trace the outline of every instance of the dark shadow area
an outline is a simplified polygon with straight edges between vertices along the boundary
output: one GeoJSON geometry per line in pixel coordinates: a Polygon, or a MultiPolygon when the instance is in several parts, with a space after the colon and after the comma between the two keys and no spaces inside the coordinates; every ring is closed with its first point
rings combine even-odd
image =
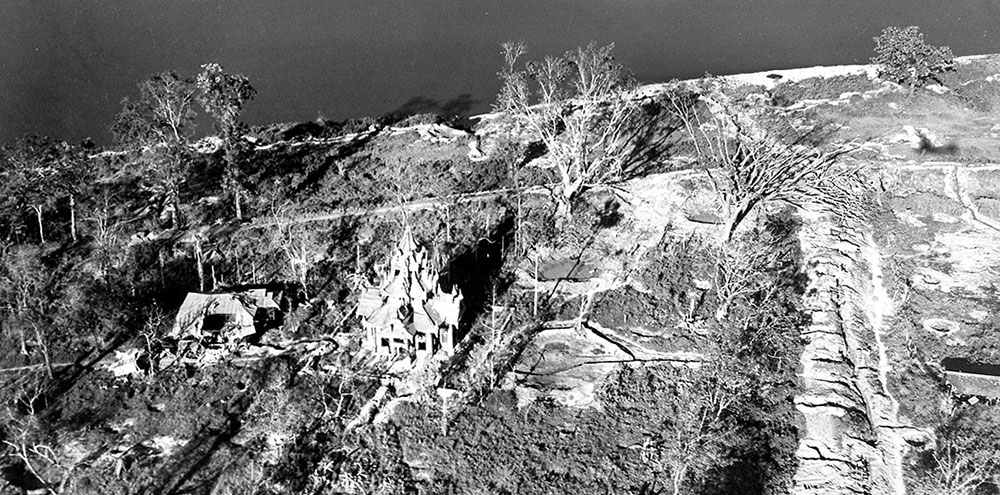
{"type": "MultiPolygon", "coordinates": [[[[459,326],[455,336],[455,342],[461,342],[442,370],[442,375],[446,386],[451,377],[458,376],[464,368],[469,365],[472,351],[482,343],[482,337],[471,331],[478,320],[486,315],[490,304],[503,300],[513,281],[502,276],[507,246],[512,246],[516,225],[513,215],[508,215],[492,229],[491,234],[468,247],[446,264],[440,278],[442,286],[447,291],[456,286],[463,294],[463,305],[459,326]]],[[[479,393],[488,393],[487,389],[479,393]]]]}
{"type": "Polygon", "coordinates": [[[617,226],[624,217],[620,211],[621,203],[614,199],[608,199],[604,204],[602,209],[598,213],[597,228],[609,228],[617,226]]]}
{"type": "Polygon", "coordinates": [[[45,483],[27,469],[23,463],[18,462],[6,465],[0,469],[0,479],[3,479],[13,487],[23,490],[28,493],[34,493],[39,490],[44,492],[47,487],[45,483]]]}
{"type": "Polygon", "coordinates": [[[296,124],[282,131],[280,135],[281,139],[287,141],[294,141],[309,138],[319,138],[326,137],[330,128],[326,122],[307,121],[296,124]]]}
{"type": "Polygon", "coordinates": [[[974,374],[996,376],[1000,376],[1000,365],[975,363],[965,358],[957,357],[942,358],[941,365],[946,371],[950,371],[974,374]]]}
{"type": "Polygon", "coordinates": [[[957,154],[960,150],[956,142],[949,142],[943,145],[937,146],[924,136],[921,136],[917,150],[921,155],[925,154],[940,155],[946,155],[948,156],[957,154]]]}
{"type": "Polygon", "coordinates": [[[445,291],[457,286],[463,296],[463,308],[456,342],[461,341],[475,322],[484,312],[494,297],[498,298],[505,294],[512,281],[500,277],[506,256],[505,249],[514,243],[515,218],[509,214],[491,230],[490,236],[480,239],[446,264],[441,276],[442,285],[445,291]]]}
{"type": "Polygon", "coordinates": [[[471,123],[469,115],[474,105],[480,102],[470,94],[464,93],[446,101],[437,100],[423,96],[416,96],[411,98],[398,108],[386,114],[392,122],[397,122],[414,115],[431,114],[437,115],[443,122],[458,128],[469,129],[471,123]]]}
{"type": "MultiPolygon", "coordinates": [[[[286,375],[292,366],[285,357],[264,361],[259,368],[247,373],[236,390],[242,390],[226,401],[219,401],[217,410],[212,411],[210,416],[204,417],[205,422],[180,451],[166,458],[146,484],[138,490],[137,494],[203,494],[212,493],[219,478],[233,462],[237,462],[242,453],[231,441],[240,430],[245,415],[256,395],[268,380],[276,374],[286,375]]],[[[156,462],[155,458],[151,458],[150,462],[156,462]]]]}
{"type": "Polygon", "coordinates": [[[669,156],[677,142],[676,132],[684,128],[682,120],[661,101],[644,101],[630,124],[624,127],[629,130],[622,138],[627,144],[628,153],[623,165],[623,178],[628,179],[654,173],[666,171],[669,167],[664,163],[664,159],[669,156]]]}
{"type": "Polygon", "coordinates": [[[329,151],[324,154],[323,165],[311,171],[307,174],[306,178],[299,182],[295,192],[301,192],[312,186],[319,184],[331,168],[337,168],[339,174],[339,168],[334,166],[338,162],[347,158],[362,150],[378,133],[377,129],[359,135],[350,141],[336,147],[333,151],[329,151]]]}
{"type": "MultiPolygon", "coordinates": [[[[88,352],[78,357],[72,365],[60,368],[54,371],[50,384],[46,387],[44,395],[49,403],[55,404],[59,397],[63,396],[72,388],[88,373],[94,371],[95,367],[101,360],[110,355],[131,339],[132,336],[122,331],[107,346],[96,352],[88,352]]],[[[46,414],[50,420],[57,420],[61,414],[60,410],[51,411],[46,408],[46,414]]]]}
{"type": "Polygon", "coordinates": [[[318,264],[311,273],[309,293],[319,296],[329,301],[344,303],[351,295],[350,281],[343,275],[353,274],[357,263],[357,251],[353,248],[357,238],[357,233],[362,217],[352,216],[346,216],[338,219],[335,227],[326,230],[326,237],[330,246],[323,261],[318,264]],[[344,251],[349,249],[350,255],[345,257],[344,251]]]}
{"type": "MultiPolygon", "coordinates": [[[[280,181],[287,181],[289,176],[303,176],[293,182],[294,188],[284,194],[284,200],[313,190],[321,185],[331,169],[340,174],[339,162],[348,158],[364,148],[380,132],[376,129],[361,133],[348,142],[331,146],[323,152],[313,146],[303,146],[297,149],[284,149],[257,152],[254,161],[260,164],[256,173],[248,182],[255,184],[267,184],[280,181]]],[[[252,194],[259,192],[252,190],[248,192],[252,194]]]]}
{"type": "Polygon", "coordinates": [[[228,441],[239,431],[238,414],[229,416],[223,425],[203,427],[174,459],[179,459],[162,467],[153,479],[158,481],[139,489],[138,494],[197,494],[209,493],[222,471],[222,467],[214,467],[211,472],[206,472],[211,465],[213,457],[222,450],[227,448],[228,441]]]}

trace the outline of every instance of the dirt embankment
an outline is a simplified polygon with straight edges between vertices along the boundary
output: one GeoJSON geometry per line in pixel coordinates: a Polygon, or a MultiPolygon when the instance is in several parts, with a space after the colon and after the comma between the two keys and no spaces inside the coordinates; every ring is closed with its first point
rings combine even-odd
{"type": "MultiPolygon", "coordinates": [[[[810,283],[805,302],[813,321],[802,333],[807,343],[802,358],[802,392],[797,398],[797,405],[805,418],[805,426],[798,453],[800,464],[793,494],[858,493],[900,494],[905,492],[902,469],[906,446],[904,436],[915,434],[926,438],[929,432],[919,431],[899,417],[899,403],[889,392],[892,364],[884,340],[893,330],[887,326],[895,306],[883,283],[884,255],[871,237],[873,226],[844,227],[821,215],[813,215],[804,222],[801,238],[810,283]]],[[[963,212],[955,211],[974,229],[995,230],[991,194],[984,193],[1000,176],[996,166],[967,167],[944,163],[883,170],[882,184],[899,194],[911,192],[950,198],[965,208],[963,212]]],[[[973,263],[988,252],[968,253],[967,263],[973,263]]],[[[915,215],[913,209],[894,212],[905,218],[915,215]]],[[[945,219],[945,212],[935,212],[936,218],[945,219]]]]}
{"type": "Polygon", "coordinates": [[[904,492],[901,463],[902,440],[898,433],[897,404],[887,392],[883,371],[886,365],[879,336],[883,319],[892,306],[882,287],[879,255],[868,234],[861,229],[842,228],[823,215],[805,222],[800,238],[807,259],[806,271],[810,281],[805,303],[814,321],[802,332],[807,345],[802,356],[802,392],[795,400],[806,421],[797,455],[800,459],[793,494],[867,493],[900,494],[904,492]]]}

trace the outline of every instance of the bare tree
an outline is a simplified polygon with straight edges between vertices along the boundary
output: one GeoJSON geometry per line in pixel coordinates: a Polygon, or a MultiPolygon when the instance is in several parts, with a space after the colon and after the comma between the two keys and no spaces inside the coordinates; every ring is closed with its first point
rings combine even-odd
{"type": "Polygon", "coordinates": [[[93,237],[101,257],[102,268],[106,270],[108,266],[117,264],[116,260],[125,255],[120,248],[123,241],[121,233],[126,222],[116,216],[107,192],[105,192],[100,199],[100,204],[92,209],[91,213],[82,220],[93,225],[93,237]]]}
{"type": "Polygon", "coordinates": [[[720,89],[716,88],[704,95],[684,90],[667,94],[666,99],[689,133],[701,163],[721,201],[726,221],[722,232],[725,240],[731,240],[740,224],[758,208],[773,203],[783,203],[800,208],[812,206],[849,218],[868,218],[872,208],[853,189],[860,181],[857,169],[843,165],[841,159],[859,148],[856,142],[836,143],[822,148],[805,144],[811,133],[804,132],[788,141],[734,108],[720,89]]]}
{"type": "Polygon", "coordinates": [[[7,406],[6,410],[5,433],[2,443],[6,448],[6,456],[17,459],[27,471],[43,484],[47,493],[54,495],[70,493],[67,489],[73,473],[78,465],[78,461],[61,454],[48,443],[42,441],[35,406],[42,393],[41,385],[36,385],[22,390],[18,402],[26,410],[26,414],[19,414],[7,406]]]}
{"type": "Polygon", "coordinates": [[[918,466],[919,470],[910,485],[911,491],[918,495],[971,495],[979,492],[980,487],[992,485],[993,493],[1000,484],[1000,435],[996,432],[1000,415],[992,406],[982,404],[961,410],[939,429],[936,444],[933,449],[925,452],[918,466]]]}
{"type": "Polygon", "coordinates": [[[112,127],[112,132],[120,144],[128,146],[153,146],[168,143],[186,143],[195,130],[195,115],[193,105],[196,93],[193,81],[181,77],[175,72],[167,71],[152,76],[138,83],[139,97],[134,100],[125,97],[121,102],[122,109],[112,127]]]}
{"type": "Polygon", "coordinates": [[[772,202],[783,202],[800,208],[822,201],[824,193],[838,190],[836,182],[857,172],[847,168],[836,168],[835,164],[842,156],[857,149],[853,143],[837,145],[827,152],[798,145],[787,146],[777,142],[763,142],[740,137],[732,150],[719,158],[717,173],[708,169],[714,187],[727,209],[727,221],[723,232],[727,240],[731,240],[739,224],[757,208],[772,202]]]}
{"type": "Polygon", "coordinates": [[[55,303],[49,293],[59,291],[52,282],[58,278],[42,265],[36,249],[24,246],[10,248],[0,253],[0,303],[5,323],[18,331],[21,354],[29,359],[32,353],[30,349],[39,351],[50,376],[53,375],[47,337],[43,331],[52,328],[50,317],[55,303]]]}
{"type": "Polygon", "coordinates": [[[308,272],[316,262],[322,258],[323,246],[315,232],[309,229],[306,224],[297,221],[295,214],[289,207],[284,206],[272,210],[272,216],[273,226],[271,232],[271,243],[274,248],[280,250],[284,256],[291,274],[300,285],[302,290],[308,297],[307,282],[308,272]]]}
{"type": "Polygon", "coordinates": [[[44,211],[52,208],[57,198],[65,197],[69,199],[70,207],[70,234],[72,239],[76,241],[75,197],[85,179],[87,170],[81,156],[67,143],[37,136],[26,136],[0,150],[0,178],[5,195],[8,211],[30,210],[34,215],[40,242],[46,243],[46,234],[43,218],[44,211]]]}
{"type": "Polygon", "coordinates": [[[183,78],[172,72],[164,72],[139,83],[139,96],[136,100],[122,99],[122,109],[111,129],[119,143],[137,157],[132,163],[139,165],[144,178],[152,182],[145,189],[152,194],[152,199],[164,205],[163,210],[169,212],[171,223],[175,228],[183,217],[180,198],[180,188],[184,181],[189,161],[188,141],[194,131],[196,115],[192,107],[197,90],[192,80],[183,78]]]}
{"type": "Polygon", "coordinates": [[[502,82],[501,89],[496,101],[493,105],[493,112],[513,112],[518,110],[524,101],[528,100],[530,92],[528,85],[526,72],[517,69],[517,61],[528,51],[524,42],[517,42],[509,41],[501,44],[501,54],[504,58],[504,64],[498,75],[502,82]]]}
{"type": "Polygon", "coordinates": [[[731,307],[772,286],[764,272],[766,267],[775,263],[783,254],[776,251],[771,247],[752,242],[725,243],[716,250],[716,264],[714,284],[717,296],[717,303],[715,315],[716,321],[723,321],[728,315],[731,307]]]}
{"type": "Polygon", "coordinates": [[[557,205],[557,217],[564,220],[570,216],[572,201],[586,188],[622,179],[631,151],[628,133],[639,108],[632,95],[634,85],[611,54],[613,44],[601,47],[592,44],[567,53],[564,57],[547,57],[541,62],[529,63],[525,71],[515,69],[517,60],[526,51],[523,43],[506,43],[502,45],[506,65],[500,73],[503,83],[495,108],[503,112],[545,145],[548,155],[546,164],[557,172],[559,185],[552,195],[557,205]],[[533,101],[528,79],[535,81],[537,88],[533,101]]]}
{"type": "Polygon", "coordinates": [[[728,417],[741,398],[745,395],[746,385],[738,376],[726,372],[725,368],[707,362],[700,370],[673,371],[668,377],[673,396],[666,406],[672,409],[663,414],[666,420],[660,427],[656,436],[648,439],[640,450],[644,461],[653,466],[655,473],[667,475],[671,493],[677,495],[690,492],[700,485],[708,471],[723,462],[726,447],[736,429],[728,417]]]}

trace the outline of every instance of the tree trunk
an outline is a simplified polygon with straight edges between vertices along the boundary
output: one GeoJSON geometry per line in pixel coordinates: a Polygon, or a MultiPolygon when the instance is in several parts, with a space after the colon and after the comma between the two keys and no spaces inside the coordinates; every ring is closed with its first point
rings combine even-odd
{"type": "Polygon", "coordinates": [[[673,495],[681,495],[687,468],[685,467],[680,467],[671,473],[672,489],[673,495]]]}
{"type": "Polygon", "coordinates": [[[572,218],[572,205],[568,197],[561,194],[557,194],[553,196],[556,202],[555,221],[555,227],[557,231],[562,231],[565,226],[572,218]]]}
{"type": "Polygon", "coordinates": [[[537,253],[535,257],[534,270],[534,277],[533,300],[533,317],[537,317],[538,313],[539,295],[539,284],[538,273],[539,269],[538,264],[538,257],[537,253]]]}
{"type": "Polygon", "coordinates": [[[740,224],[749,214],[757,204],[757,201],[753,201],[745,200],[738,205],[732,213],[726,223],[723,232],[725,242],[731,241],[734,236],[736,230],[740,224]]]}
{"type": "Polygon", "coordinates": [[[34,205],[30,208],[35,211],[40,240],[40,243],[44,245],[46,241],[45,239],[44,232],[42,216],[42,205],[34,205]]]}
{"type": "Polygon", "coordinates": [[[70,214],[70,223],[71,237],[73,242],[77,242],[77,236],[75,216],[75,196],[70,194],[69,198],[70,214]]]}
{"type": "Polygon", "coordinates": [[[34,327],[37,342],[42,352],[43,357],[49,379],[54,378],[54,371],[51,363],[48,346],[36,324],[34,327]]]}
{"type": "Polygon", "coordinates": [[[731,304],[731,298],[727,298],[726,300],[720,301],[714,315],[716,322],[722,322],[728,315],[729,308],[731,304]]]}
{"type": "Polygon", "coordinates": [[[235,196],[234,200],[235,206],[236,218],[238,221],[242,221],[243,217],[242,218],[241,199],[241,195],[239,191],[234,191],[234,196],[235,196]]]}
{"type": "Polygon", "coordinates": [[[24,355],[27,362],[29,354],[26,344],[26,337],[24,331],[23,324],[19,324],[18,326],[20,341],[20,354],[24,355]]]}
{"type": "Polygon", "coordinates": [[[165,260],[164,255],[162,250],[158,250],[159,277],[161,291],[165,286],[165,276],[164,272],[165,264],[165,260]]]}
{"type": "Polygon", "coordinates": [[[299,282],[301,285],[301,290],[304,297],[308,301],[309,297],[308,292],[306,286],[308,271],[307,265],[303,262],[299,268],[298,273],[299,282]]]}
{"type": "Polygon", "coordinates": [[[194,246],[195,255],[196,261],[196,266],[199,282],[199,291],[204,293],[205,287],[205,280],[203,266],[203,255],[200,240],[196,240],[194,246]]]}
{"type": "Polygon", "coordinates": [[[180,227],[183,220],[183,216],[181,210],[179,186],[176,184],[171,184],[169,191],[168,196],[171,207],[172,205],[170,218],[171,228],[176,229],[180,227]]]}

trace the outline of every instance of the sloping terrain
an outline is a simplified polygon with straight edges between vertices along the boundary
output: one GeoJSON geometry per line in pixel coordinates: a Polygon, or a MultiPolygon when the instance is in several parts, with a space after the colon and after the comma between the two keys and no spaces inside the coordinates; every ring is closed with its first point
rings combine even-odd
{"type": "MultiPolygon", "coordinates": [[[[516,493],[861,493],[865,494],[938,493],[943,453],[965,452],[989,468],[995,405],[978,393],[957,393],[945,376],[943,360],[958,358],[980,366],[1000,365],[998,284],[1000,271],[1000,57],[964,58],[942,88],[910,90],[872,78],[871,69],[778,71],[685,85],[722,88],[741,114],[783,138],[803,132],[815,146],[855,140],[858,146],[835,166],[859,173],[854,202],[867,210],[849,218],[824,204],[763,203],[727,239],[717,171],[698,162],[697,139],[678,134],[641,174],[585,192],[566,218],[554,219],[550,194],[558,177],[545,165],[545,151],[483,125],[471,132],[423,122],[330,128],[317,124],[255,131],[244,218],[237,222],[223,198],[219,147],[194,152],[180,195],[187,224],[177,222],[139,169],[145,158],[121,151],[92,154],[93,166],[104,174],[90,198],[79,197],[87,222],[74,242],[67,230],[68,203],[53,206],[47,242],[37,243],[30,228],[20,228],[2,250],[4,311],[0,381],[5,398],[1,493],[516,493]],[[375,283],[402,231],[410,230],[441,274],[441,285],[462,291],[464,307],[456,353],[418,361],[371,354],[355,312],[361,287],[375,283]],[[222,292],[252,286],[279,293],[280,323],[235,342],[178,342],[168,334],[186,292],[222,292]],[[975,437],[988,449],[945,450],[975,437]]],[[[16,211],[11,218],[34,229],[34,216],[16,211]]]]}

